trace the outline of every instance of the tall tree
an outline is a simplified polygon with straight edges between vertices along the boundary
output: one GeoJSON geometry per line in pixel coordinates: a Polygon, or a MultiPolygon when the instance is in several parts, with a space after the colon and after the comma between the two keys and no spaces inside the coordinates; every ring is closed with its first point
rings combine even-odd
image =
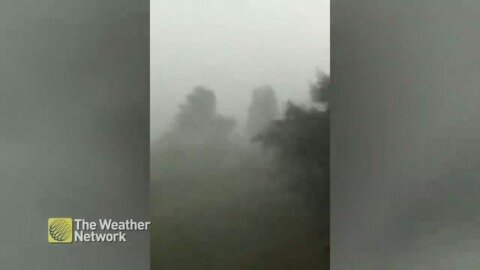
{"type": "Polygon", "coordinates": [[[157,168],[164,171],[188,169],[193,170],[196,165],[199,171],[209,166],[214,166],[220,163],[228,148],[229,139],[235,125],[234,119],[219,115],[216,110],[216,100],[215,93],[211,90],[201,86],[197,86],[193,90],[186,98],[185,102],[180,105],[180,110],[176,116],[172,130],[164,135],[154,149],[153,162],[158,163],[157,168]]]}
{"type": "Polygon", "coordinates": [[[274,91],[272,87],[267,85],[255,89],[252,93],[252,97],[250,106],[248,111],[248,115],[246,129],[247,138],[251,138],[257,135],[266,128],[267,128],[270,123],[276,119],[278,113],[277,104],[277,99],[274,91]]]}
{"type": "Polygon", "coordinates": [[[323,109],[315,108],[306,108],[289,102],[283,118],[275,121],[263,132],[255,138],[267,149],[273,151],[276,155],[280,164],[279,168],[280,174],[286,178],[290,187],[303,196],[306,204],[316,216],[320,233],[320,241],[326,244],[326,267],[328,267],[329,241],[330,191],[330,115],[329,106],[331,90],[329,76],[320,73],[315,83],[311,85],[312,102],[323,104],[323,109]]]}

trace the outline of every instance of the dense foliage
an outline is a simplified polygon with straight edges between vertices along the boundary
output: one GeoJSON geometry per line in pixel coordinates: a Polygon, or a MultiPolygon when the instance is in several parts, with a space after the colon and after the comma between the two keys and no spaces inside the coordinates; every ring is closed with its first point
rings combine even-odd
{"type": "Polygon", "coordinates": [[[328,75],[320,74],[315,84],[311,85],[312,100],[317,103],[322,103],[324,110],[316,107],[310,108],[303,107],[289,102],[283,118],[275,121],[255,138],[256,141],[260,141],[265,148],[273,150],[279,158],[280,162],[289,164],[289,166],[280,166],[280,168],[287,168],[285,174],[293,174],[290,178],[292,181],[291,186],[303,193],[307,202],[315,207],[323,206],[328,202],[330,161],[330,114],[328,108],[328,98],[330,86],[330,81],[328,75]]]}
{"type": "Polygon", "coordinates": [[[322,241],[325,243],[326,252],[329,253],[330,184],[330,112],[328,104],[330,96],[330,77],[324,74],[319,74],[316,81],[311,87],[312,101],[323,105],[323,110],[316,107],[306,108],[292,103],[288,103],[283,119],[275,121],[254,139],[260,142],[266,149],[273,151],[280,164],[278,169],[290,188],[300,193],[309,209],[315,213],[322,241]]]}
{"type": "MultiPolygon", "coordinates": [[[[329,203],[328,199],[329,151],[329,111],[318,107],[306,108],[289,103],[282,119],[277,120],[277,103],[274,90],[270,87],[261,87],[253,91],[251,104],[247,113],[247,123],[244,132],[234,133],[235,120],[217,113],[215,92],[203,87],[195,87],[180,107],[170,130],[153,144],[151,166],[152,217],[155,224],[152,228],[152,269],[328,269],[328,257],[322,248],[328,244],[329,203]],[[264,145],[264,151],[252,142],[252,138],[264,145]]],[[[324,92],[326,87],[315,88],[312,84],[312,93],[317,91],[324,92]]]]}

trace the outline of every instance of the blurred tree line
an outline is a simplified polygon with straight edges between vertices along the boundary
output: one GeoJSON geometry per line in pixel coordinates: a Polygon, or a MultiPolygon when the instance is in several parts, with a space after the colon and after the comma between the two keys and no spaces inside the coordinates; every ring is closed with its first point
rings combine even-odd
{"type": "Polygon", "coordinates": [[[221,164],[228,152],[230,144],[231,136],[235,126],[235,119],[222,116],[217,113],[216,106],[216,98],[213,91],[202,86],[197,86],[193,90],[186,98],[185,102],[179,106],[179,111],[175,118],[170,131],[164,134],[159,142],[155,144],[152,153],[152,161],[154,173],[160,172],[164,173],[171,172],[187,171],[191,173],[197,173],[208,172],[217,167],[221,164]],[[208,152],[208,157],[204,156],[208,152]]]}
{"type": "Polygon", "coordinates": [[[316,215],[320,233],[325,244],[325,251],[329,254],[329,246],[330,198],[330,97],[331,93],[330,86],[330,77],[323,73],[318,73],[315,81],[310,88],[311,98],[313,103],[321,106],[306,107],[289,102],[282,119],[274,121],[256,136],[253,140],[260,142],[266,150],[273,151],[279,163],[278,169],[290,188],[300,193],[304,199],[306,204],[316,215]]]}
{"type": "Polygon", "coordinates": [[[218,114],[215,92],[202,86],[195,87],[181,105],[169,131],[153,144],[151,165],[153,200],[153,218],[162,218],[153,232],[153,267],[161,269],[170,265],[176,269],[187,269],[191,266],[186,261],[184,266],[173,256],[190,256],[191,264],[203,264],[205,269],[224,269],[230,262],[243,269],[264,265],[265,269],[328,269],[328,264],[323,247],[328,247],[329,235],[330,110],[329,105],[330,85],[329,76],[319,73],[315,81],[310,87],[312,106],[304,106],[288,102],[283,115],[279,115],[276,95],[274,90],[269,84],[253,90],[245,127],[242,135],[235,132],[235,119],[218,114]],[[276,182],[294,192],[282,193],[275,189],[271,182],[276,182]],[[288,199],[290,193],[301,198],[299,205],[288,199]],[[211,212],[222,213],[207,218],[206,213],[211,212]],[[241,244],[249,238],[253,245],[241,244]],[[229,235],[220,239],[214,233],[229,235]],[[238,215],[239,221],[235,221],[230,215],[238,215]],[[185,214],[177,214],[180,208],[185,210],[185,214]],[[170,219],[169,224],[164,224],[166,216],[170,219]],[[291,245],[302,247],[293,250],[291,245]],[[179,243],[177,239],[189,239],[179,243]],[[175,236],[169,236],[173,230],[175,236]]]}
{"type": "Polygon", "coordinates": [[[303,194],[306,201],[310,206],[317,210],[320,208],[328,211],[329,193],[330,151],[330,111],[329,106],[330,84],[329,76],[319,72],[315,82],[311,86],[311,98],[314,103],[322,106],[307,107],[288,102],[282,119],[275,120],[255,136],[253,140],[261,143],[266,150],[273,150],[281,163],[289,166],[280,166],[292,181],[289,185],[303,194]]]}

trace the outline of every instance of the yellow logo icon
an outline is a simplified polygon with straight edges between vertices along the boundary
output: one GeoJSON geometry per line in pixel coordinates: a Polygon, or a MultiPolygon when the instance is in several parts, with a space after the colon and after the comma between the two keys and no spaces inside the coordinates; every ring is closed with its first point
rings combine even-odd
{"type": "Polygon", "coordinates": [[[65,244],[73,242],[73,218],[48,218],[48,243],[61,243],[65,244]]]}

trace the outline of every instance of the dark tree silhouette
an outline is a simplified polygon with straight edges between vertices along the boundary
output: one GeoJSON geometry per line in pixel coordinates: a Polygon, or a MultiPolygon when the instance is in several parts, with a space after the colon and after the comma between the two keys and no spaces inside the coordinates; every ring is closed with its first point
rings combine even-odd
{"type": "Polygon", "coordinates": [[[276,155],[280,164],[279,169],[281,174],[287,179],[289,186],[303,196],[307,205],[316,216],[321,237],[320,241],[325,243],[327,258],[329,251],[329,227],[330,205],[329,201],[330,147],[330,113],[328,107],[330,100],[330,78],[324,74],[319,74],[315,83],[311,85],[312,102],[323,104],[325,109],[303,107],[289,102],[285,111],[283,119],[275,121],[254,139],[263,145],[265,149],[273,151],[276,155]]]}
{"type": "MultiPolygon", "coordinates": [[[[281,160],[291,166],[281,166],[287,169],[293,174],[291,186],[301,191],[309,203],[315,202],[316,207],[322,201],[328,192],[328,185],[330,166],[330,153],[329,149],[330,143],[330,116],[329,109],[307,108],[288,102],[286,111],[283,119],[275,121],[254,139],[260,141],[265,148],[274,151],[281,160]],[[298,170],[291,170],[292,167],[298,168],[298,170]]],[[[322,103],[328,108],[330,85],[330,81],[328,76],[324,74],[319,74],[315,83],[311,85],[312,100],[317,103],[322,103]]]]}
{"type": "Polygon", "coordinates": [[[174,124],[171,131],[166,133],[156,145],[152,156],[152,160],[156,165],[157,170],[172,171],[185,169],[202,171],[209,167],[213,167],[222,162],[223,157],[228,149],[228,145],[230,137],[235,125],[234,119],[218,115],[216,109],[216,98],[214,92],[204,87],[198,86],[186,97],[186,102],[180,105],[180,110],[175,118],[174,124]]]}
{"type": "Polygon", "coordinates": [[[216,116],[216,99],[215,95],[213,91],[201,86],[196,86],[193,90],[186,98],[186,102],[180,105],[180,111],[176,117],[176,129],[185,130],[197,130],[202,129],[213,121],[216,116]]]}
{"type": "Polygon", "coordinates": [[[328,269],[328,258],[321,248],[324,243],[328,243],[329,205],[328,199],[329,149],[329,112],[322,106],[307,108],[289,103],[282,119],[276,120],[276,101],[273,89],[264,87],[254,91],[249,112],[249,134],[260,134],[254,137],[279,158],[273,158],[241,140],[236,141],[233,132],[234,120],[217,114],[215,93],[203,87],[196,87],[181,106],[170,132],[164,134],[152,151],[151,169],[154,215],[158,221],[152,231],[152,268],[252,269],[259,266],[265,269],[328,269]],[[294,192],[282,187],[284,183],[278,179],[286,179],[294,192]],[[186,261],[182,258],[186,256],[190,258],[186,261]]]}

